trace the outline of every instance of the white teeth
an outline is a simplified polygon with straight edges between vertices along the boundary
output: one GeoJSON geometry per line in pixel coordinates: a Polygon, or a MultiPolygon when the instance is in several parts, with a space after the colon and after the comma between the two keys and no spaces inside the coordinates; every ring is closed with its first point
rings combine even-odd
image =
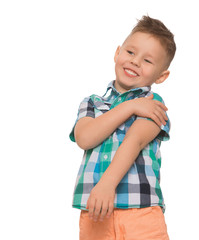
{"type": "Polygon", "coordinates": [[[130,70],[126,69],[124,70],[129,74],[133,76],[136,76],[139,75],[130,70]]]}

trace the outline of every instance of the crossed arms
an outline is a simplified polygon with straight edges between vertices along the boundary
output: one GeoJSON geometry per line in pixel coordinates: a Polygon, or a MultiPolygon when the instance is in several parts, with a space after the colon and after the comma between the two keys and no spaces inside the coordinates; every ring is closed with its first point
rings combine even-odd
{"type": "Polygon", "coordinates": [[[86,150],[97,146],[113,133],[117,127],[118,127],[130,117],[134,115],[147,118],[151,118],[155,122],[144,119],[137,119],[129,129],[122,143],[116,152],[114,157],[111,163],[91,192],[87,204],[87,208],[89,211],[90,218],[97,222],[98,216],[102,222],[105,216],[110,217],[114,207],[115,190],[118,184],[132,165],[137,157],[140,151],[159,134],[161,130],[160,126],[166,123],[167,117],[165,111],[167,111],[166,106],[162,103],[153,99],[153,95],[150,96],[127,101],[120,104],[116,107],[96,118],[86,117],[83,118],[78,121],[75,128],[75,138],[77,143],[81,148],[86,150]]]}

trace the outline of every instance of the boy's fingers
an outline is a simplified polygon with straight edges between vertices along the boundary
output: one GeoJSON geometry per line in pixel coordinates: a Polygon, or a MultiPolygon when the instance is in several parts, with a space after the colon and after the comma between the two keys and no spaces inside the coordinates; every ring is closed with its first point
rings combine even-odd
{"type": "Polygon", "coordinates": [[[101,201],[97,201],[95,205],[94,216],[93,214],[94,221],[97,221],[97,219],[100,213],[102,205],[102,202],[101,201]]]}
{"type": "Polygon", "coordinates": [[[113,211],[114,207],[114,206],[113,202],[109,202],[109,204],[108,211],[106,216],[108,219],[111,215],[113,211]]]}
{"type": "Polygon", "coordinates": [[[100,221],[103,221],[104,218],[107,213],[108,209],[108,203],[103,203],[101,212],[100,217],[100,221]]]}
{"type": "Polygon", "coordinates": [[[159,119],[156,114],[153,114],[151,117],[151,118],[157,125],[161,127],[162,124],[160,120],[159,119]]]}
{"type": "Polygon", "coordinates": [[[163,116],[162,115],[159,111],[156,111],[154,112],[156,116],[157,116],[160,121],[161,125],[163,124],[164,126],[166,123],[166,121],[165,121],[163,116]]]}
{"type": "Polygon", "coordinates": [[[168,109],[164,104],[159,101],[155,100],[153,101],[156,101],[157,105],[163,109],[165,111],[169,110],[168,109]]]}
{"type": "Polygon", "coordinates": [[[163,124],[165,125],[167,120],[168,120],[168,118],[165,111],[160,107],[157,107],[157,110],[155,112],[156,116],[157,114],[163,124]]]}
{"type": "Polygon", "coordinates": [[[91,199],[89,202],[89,216],[92,220],[93,216],[95,207],[95,199],[91,199]]]}
{"type": "Polygon", "coordinates": [[[166,122],[168,119],[167,115],[166,115],[165,111],[158,107],[154,112],[159,118],[163,124],[166,124],[166,122]]]}
{"type": "Polygon", "coordinates": [[[164,112],[163,110],[162,115],[165,121],[169,120],[168,119],[168,118],[165,111],[164,112]]]}

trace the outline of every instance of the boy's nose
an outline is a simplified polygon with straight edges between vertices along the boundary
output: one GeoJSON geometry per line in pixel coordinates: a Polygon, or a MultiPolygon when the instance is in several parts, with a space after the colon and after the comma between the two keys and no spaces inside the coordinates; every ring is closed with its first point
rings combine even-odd
{"type": "Polygon", "coordinates": [[[140,61],[138,57],[134,56],[133,56],[131,60],[131,63],[136,66],[139,67],[140,67],[140,61]]]}

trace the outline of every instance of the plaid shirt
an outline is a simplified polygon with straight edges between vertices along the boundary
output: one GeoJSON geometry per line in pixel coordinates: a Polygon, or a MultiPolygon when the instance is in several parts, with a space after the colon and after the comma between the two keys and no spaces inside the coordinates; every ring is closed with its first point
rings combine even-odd
{"type": "MultiPolygon", "coordinates": [[[[170,123],[168,119],[166,126],[162,125],[160,134],[141,151],[134,163],[116,188],[116,193],[114,203],[114,208],[139,208],[159,205],[163,208],[163,212],[165,208],[163,197],[160,186],[160,170],[161,164],[160,145],[162,140],[168,140],[169,138],[170,123]]],[[[133,115],[129,119],[120,126],[106,139],[99,145],[92,149],[84,151],[83,159],[80,167],[75,186],[73,201],[73,207],[85,210],[88,198],[93,187],[97,184],[111,162],[118,148],[122,142],[126,133],[135,120],[142,117],[140,117],[133,115]]],[[[80,104],[76,122],[83,117],[90,117],[95,118],[112,109],[122,102],[132,99],[149,96],[153,93],[154,95],[154,99],[163,102],[162,98],[158,94],[151,92],[151,87],[144,87],[133,89],[121,94],[114,88],[114,80],[108,86],[107,90],[104,96],[102,97],[95,95],[85,98],[80,104]]],[[[75,142],[74,127],[70,135],[70,139],[75,142]]]]}

